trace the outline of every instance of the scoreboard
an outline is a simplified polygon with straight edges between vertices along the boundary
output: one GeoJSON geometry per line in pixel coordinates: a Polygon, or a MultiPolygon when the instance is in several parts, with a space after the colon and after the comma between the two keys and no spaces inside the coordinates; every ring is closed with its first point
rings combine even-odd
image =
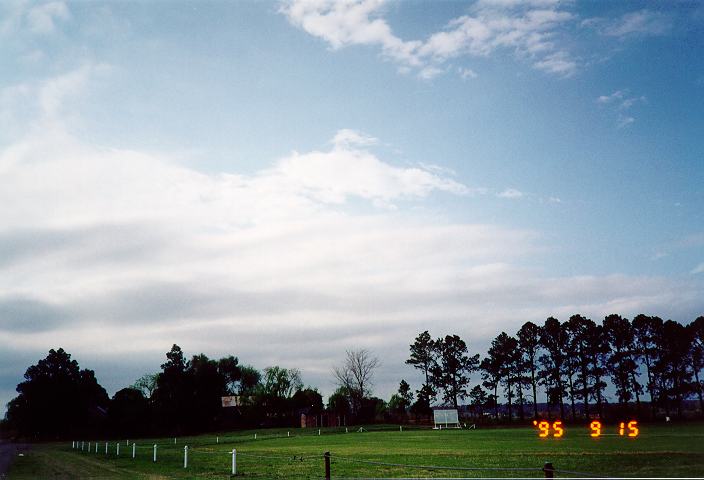
{"type": "MultiPolygon", "coordinates": [[[[588,428],[589,436],[595,438],[605,435],[622,436],[620,437],[634,438],[638,437],[640,432],[637,420],[632,420],[619,422],[617,427],[605,427],[599,419],[591,422],[588,428]]],[[[558,420],[551,422],[545,420],[539,421],[534,419],[533,424],[536,428],[538,432],[538,437],[543,438],[562,438],[566,433],[566,429],[562,421],[558,420]]]]}

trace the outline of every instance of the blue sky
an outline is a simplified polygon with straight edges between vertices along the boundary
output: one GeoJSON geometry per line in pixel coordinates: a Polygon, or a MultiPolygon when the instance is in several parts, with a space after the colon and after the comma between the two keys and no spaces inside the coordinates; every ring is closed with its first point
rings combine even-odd
{"type": "Polygon", "coordinates": [[[371,2],[3,2],[0,11],[0,217],[0,402],[9,400],[26,367],[59,345],[96,373],[110,393],[157,367],[173,342],[190,354],[234,355],[260,368],[275,364],[302,369],[304,380],[328,392],[333,388],[331,370],[349,348],[366,347],[382,358],[376,393],[388,398],[402,378],[418,380],[403,362],[414,335],[427,328],[436,336],[457,332],[479,353],[501,329],[513,334],[523,322],[582,313],[597,320],[614,311],[630,317],[642,312],[687,322],[704,313],[704,134],[704,8],[697,2],[613,2],[481,0],[470,2],[371,2]]]}

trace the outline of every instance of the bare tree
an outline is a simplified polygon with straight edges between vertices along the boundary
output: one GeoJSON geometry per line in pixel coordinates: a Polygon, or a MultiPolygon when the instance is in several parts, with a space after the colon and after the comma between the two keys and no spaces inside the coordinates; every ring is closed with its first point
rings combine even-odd
{"type": "Polygon", "coordinates": [[[356,350],[347,350],[344,365],[333,368],[333,373],[338,386],[346,390],[349,397],[354,412],[358,412],[361,407],[362,400],[370,395],[373,382],[374,371],[380,364],[379,359],[366,349],[360,349],[356,350]]]}
{"type": "Polygon", "coordinates": [[[150,399],[156,387],[158,374],[154,373],[155,374],[145,374],[135,381],[135,383],[130,387],[140,391],[141,391],[145,398],[150,399]]]}

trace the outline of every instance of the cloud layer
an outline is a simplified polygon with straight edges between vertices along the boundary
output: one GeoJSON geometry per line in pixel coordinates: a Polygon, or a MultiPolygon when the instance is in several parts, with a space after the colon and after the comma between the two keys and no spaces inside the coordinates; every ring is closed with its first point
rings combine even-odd
{"type": "MultiPolygon", "coordinates": [[[[337,131],[326,148],[286,155],[250,175],[233,172],[206,175],[165,155],[90,145],[73,133],[66,119],[71,117],[71,98],[88,88],[93,78],[110,73],[109,67],[89,65],[49,80],[6,88],[1,118],[13,120],[27,107],[37,115],[0,153],[0,289],[0,351],[19,352],[4,368],[1,389],[8,392],[20,379],[28,357],[35,361],[50,348],[61,346],[75,354],[85,367],[93,367],[109,389],[125,386],[147,370],[155,370],[172,343],[179,343],[190,355],[202,351],[213,356],[232,354],[261,368],[274,364],[302,368],[305,381],[331,391],[330,369],[352,347],[367,347],[384,357],[377,392],[387,397],[402,378],[414,376],[403,364],[410,340],[428,327],[434,335],[458,332],[477,351],[502,329],[513,332],[524,322],[581,312],[597,318],[613,311],[628,315],[644,311],[665,316],[685,315],[701,306],[701,291],[694,285],[661,278],[622,275],[554,277],[528,266],[551,252],[540,232],[489,224],[473,224],[450,219],[432,200],[442,196],[463,197],[471,208],[476,189],[463,184],[442,168],[434,165],[403,166],[390,163],[375,152],[376,138],[351,129],[337,131]]],[[[509,188],[498,196],[516,199],[524,194],[509,188]]]]}

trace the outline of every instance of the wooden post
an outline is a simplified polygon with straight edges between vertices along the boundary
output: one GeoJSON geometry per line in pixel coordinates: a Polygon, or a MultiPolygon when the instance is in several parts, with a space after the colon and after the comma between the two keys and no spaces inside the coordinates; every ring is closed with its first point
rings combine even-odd
{"type": "Polygon", "coordinates": [[[324,453],[325,471],[325,480],[330,480],[331,478],[330,457],[330,453],[329,451],[324,453]]]}
{"type": "Polygon", "coordinates": [[[236,449],[233,449],[232,452],[232,475],[236,475],[237,471],[236,454],[236,449]]]}
{"type": "Polygon", "coordinates": [[[546,479],[547,478],[554,478],[554,468],[551,462],[546,462],[542,470],[543,470],[546,479]]]}

